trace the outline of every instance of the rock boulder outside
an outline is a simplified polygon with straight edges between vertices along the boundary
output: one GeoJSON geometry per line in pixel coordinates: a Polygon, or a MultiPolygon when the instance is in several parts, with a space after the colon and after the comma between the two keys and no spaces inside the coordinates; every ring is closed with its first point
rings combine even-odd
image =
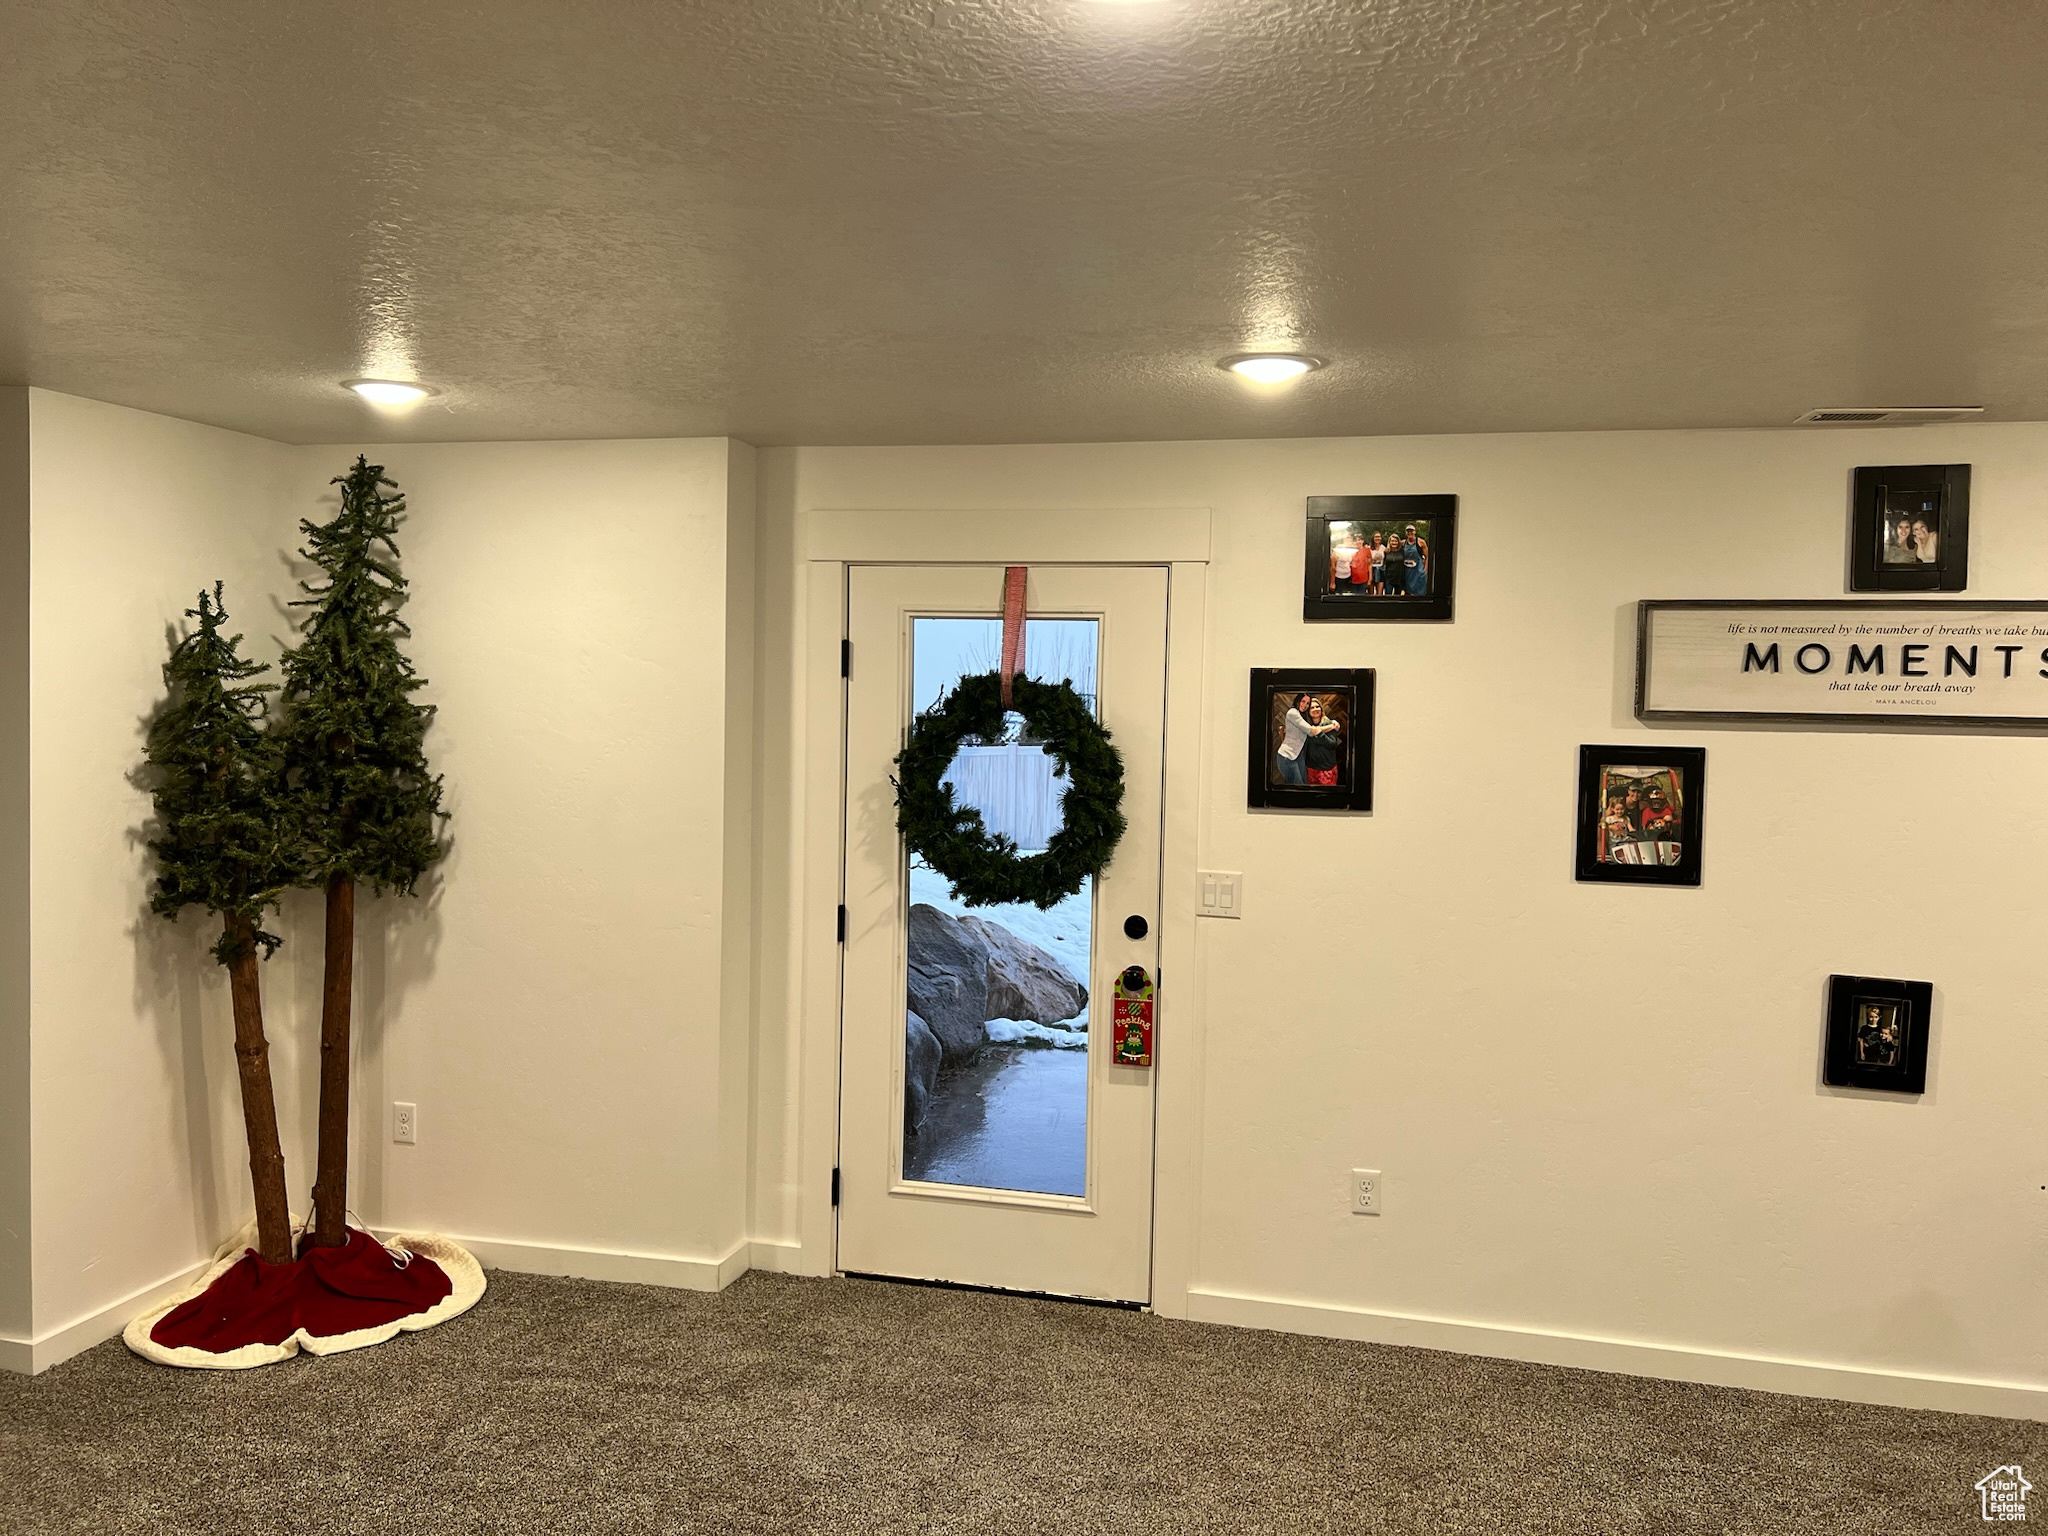
{"type": "Polygon", "coordinates": [[[957,1064],[972,1060],[987,1043],[989,951],[985,940],[962,922],[926,903],[917,903],[908,910],[908,1009],[923,1021],[941,1046],[946,1064],[957,1064]]]}
{"type": "Polygon", "coordinates": [[[912,1136],[918,1134],[926,1117],[935,1088],[943,1051],[937,1038],[916,1012],[909,1012],[907,1022],[905,1088],[905,1130],[912,1136]]]}
{"type": "Polygon", "coordinates": [[[981,940],[987,952],[985,1019],[1001,1018],[1054,1025],[1073,1018],[1087,1008],[1088,991],[1054,955],[991,921],[968,914],[957,921],[981,940]]]}

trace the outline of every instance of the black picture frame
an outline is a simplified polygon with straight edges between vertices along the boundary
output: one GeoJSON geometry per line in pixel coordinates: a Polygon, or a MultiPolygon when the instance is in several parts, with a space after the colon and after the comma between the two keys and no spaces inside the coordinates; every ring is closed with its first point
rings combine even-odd
{"type": "Polygon", "coordinates": [[[1453,614],[1456,542],[1457,496],[1441,494],[1312,496],[1308,498],[1304,570],[1304,622],[1365,622],[1450,621],[1453,614]],[[1415,584],[1411,566],[1404,562],[1400,596],[1391,591],[1392,583],[1341,579],[1332,528],[1378,524],[1399,534],[1410,524],[1418,525],[1418,551],[1423,557],[1422,593],[1406,591],[1415,584]]]}
{"type": "Polygon", "coordinates": [[[1628,745],[1582,745],[1580,750],[1575,841],[1575,876],[1578,881],[1616,884],[1698,886],[1701,882],[1706,749],[1640,743],[1628,745]],[[1660,805],[1675,836],[1644,835],[1660,805]],[[1610,822],[1609,800],[1621,791],[1620,815],[1627,818],[1627,835],[1610,822]],[[1631,785],[1639,788],[1639,797],[1631,803],[1626,797],[1631,785]]]}
{"type": "Polygon", "coordinates": [[[1854,469],[1852,492],[1850,590],[1861,592],[1961,592],[1967,589],[1971,465],[1964,464],[1904,466],[1864,466],[1854,469]],[[1901,545],[1892,536],[1901,523],[1912,521],[1915,535],[1924,527],[1935,559],[1901,545]]]}
{"type": "Polygon", "coordinates": [[[1924,1094],[1931,1021],[1932,982],[1831,974],[1828,986],[1828,1018],[1823,1060],[1823,1080],[1827,1085],[1912,1095],[1924,1094]]]}
{"type": "Polygon", "coordinates": [[[1247,802],[1250,808],[1318,810],[1369,814],[1373,801],[1375,673],[1373,669],[1300,668],[1255,668],[1250,671],[1247,802]],[[1348,716],[1337,733],[1338,760],[1333,769],[1310,770],[1308,744],[1303,742],[1291,762],[1299,764],[1304,783],[1290,782],[1280,759],[1288,731],[1284,710],[1299,707],[1294,703],[1300,694],[1315,695],[1329,717],[1348,716]],[[1335,781],[1327,786],[1306,782],[1311,771],[1334,771],[1335,781]]]}

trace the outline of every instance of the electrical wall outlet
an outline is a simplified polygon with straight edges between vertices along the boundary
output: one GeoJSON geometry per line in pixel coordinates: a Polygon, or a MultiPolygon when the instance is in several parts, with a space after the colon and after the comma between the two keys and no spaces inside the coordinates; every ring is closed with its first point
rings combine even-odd
{"type": "Polygon", "coordinates": [[[392,1141],[401,1144],[417,1144],[417,1105],[412,1103],[394,1101],[392,1108],[392,1141]]]}
{"type": "Polygon", "coordinates": [[[1354,1214],[1378,1216],[1382,1214],[1384,1193],[1382,1173],[1378,1170],[1352,1169],[1350,1177],[1352,1200],[1352,1210],[1354,1214]]]}
{"type": "Polygon", "coordinates": [[[1212,917],[1241,918],[1242,892],[1242,875],[1238,872],[1202,871],[1199,875],[1201,890],[1198,915],[1212,917]]]}

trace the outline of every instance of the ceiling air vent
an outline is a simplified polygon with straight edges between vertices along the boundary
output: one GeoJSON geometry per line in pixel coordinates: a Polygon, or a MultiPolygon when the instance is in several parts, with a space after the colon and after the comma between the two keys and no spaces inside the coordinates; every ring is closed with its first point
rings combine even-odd
{"type": "Polygon", "coordinates": [[[1911,425],[1973,419],[1984,415],[1985,407],[1831,407],[1812,410],[1797,418],[1795,424],[1862,424],[1911,425]]]}

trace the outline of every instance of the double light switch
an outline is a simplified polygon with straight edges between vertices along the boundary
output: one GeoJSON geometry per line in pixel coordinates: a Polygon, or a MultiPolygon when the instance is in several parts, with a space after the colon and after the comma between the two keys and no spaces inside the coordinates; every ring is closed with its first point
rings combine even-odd
{"type": "Polygon", "coordinates": [[[1241,918],[1241,873],[1234,872],[1202,871],[1199,876],[1201,892],[1198,915],[1212,917],[1241,918]]]}

